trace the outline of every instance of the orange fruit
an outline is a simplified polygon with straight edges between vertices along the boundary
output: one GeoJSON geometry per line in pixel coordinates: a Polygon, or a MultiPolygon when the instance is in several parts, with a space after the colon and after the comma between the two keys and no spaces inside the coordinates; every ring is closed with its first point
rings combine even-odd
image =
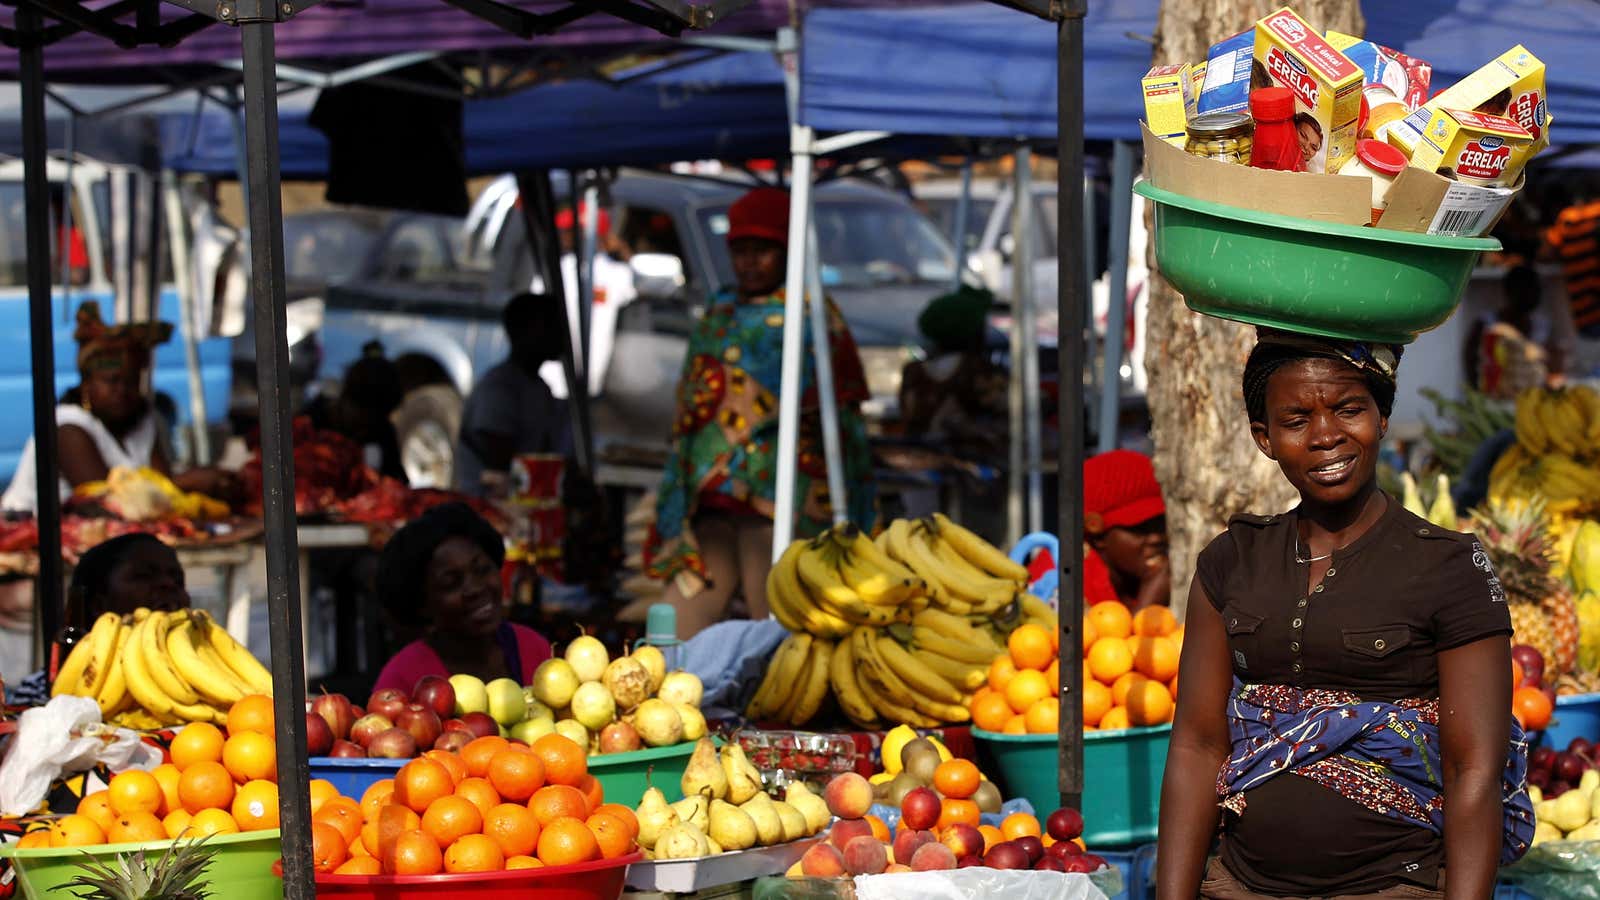
{"type": "Polygon", "coordinates": [[[978,829],[984,838],[984,852],[986,852],[996,844],[1006,841],[1006,839],[1000,829],[994,826],[986,824],[979,824],[978,829]]]}
{"type": "Polygon", "coordinates": [[[1179,678],[1175,674],[1171,681],[1167,684],[1167,688],[1175,703],[1178,696],[1178,686],[1179,678]]]}
{"type": "Polygon", "coordinates": [[[1512,703],[1512,713],[1525,730],[1543,730],[1548,724],[1554,709],[1549,699],[1540,689],[1531,686],[1518,688],[1513,692],[1512,703]]]}
{"type": "Polygon", "coordinates": [[[374,858],[370,856],[356,856],[348,859],[334,870],[332,874],[341,875],[354,875],[367,876],[383,874],[380,863],[374,858]]]}
{"type": "Polygon", "coordinates": [[[945,798],[964,799],[971,797],[976,791],[981,780],[981,774],[977,766],[967,759],[953,759],[940,763],[935,769],[933,781],[935,787],[945,798]]]}
{"type": "Polygon", "coordinates": [[[165,827],[161,818],[150,812],[132,812],[118,815],[112,826],[106,833],[107,843],[127,843],[168,840],[165,827]]]}
{"type": "Polygon", "coordinates": [[[1001,732],[1005,734],[1026,734],[1025,717],[1021,714],[1013,714],[1001,732]]]}
{"type": "Polygon", "coordinates": [[[104,831],[109,829],[115,817],[109,805],[109,793],[105,790],[99,790],[91,793],[80,799],[76,810],[77,814],[87,816],[104,831]]]}
{"type": "Polygon", "coordinates": [[[462,837],[450,845],[445,851],[443,857],[444,870],[449,873],[493,872],[504,870],[504,854],[498,844],[490,838],[482,834],[470,834],[462,837]]]}
{"type": "Polygon", "coordinates": [[[872,835],[879,840],[888,843],[892,841],[892,837],[889,832],[887,825],[879,817],[869,814],[863,817],[872,829],[872,835]]]}
{"type": "Polygon", "coordinates": [[[347,845],[358,840],[363,824],[361,810],[357,802],[349,798],[339,796],[324,804],[312,817],[312,821],[329,824],[339,831],[347,845]]]}
{"type": "Polygon", "coordinates": [[[979,728],[993,732],[1000,731],[1013,712],[1003,694],[992,691],[983,697],[975,697],[972,702],[970,711],[973,723],[979,728]]]}
{"type": "Polygon", "coordinates": [[[168,812],[181,807],[178,796],[178,784],[180,772],[176,766],[169,763],[165,763],[150,771],[156,779],[162,791],[162,800],[159,809],[155,811],[158,816],[165,816],[168,812]]]}
{"type": "Polygon", "coordinates": [[[1112,704],[1118,706],[1126,705],[1126,699],[1131,688],[1137,682],[1148,680],[1147,676],[1135,671],[1129,671],[1118,678],[1111,686],[1111,692],[1112,704]]]}
{"type": "Polygon", "coordinates": [[[238,783],[260,780],[273,781],[277,780],[275,741],[271,736],[253,731],[243,731],[229,737],[225,743],[222,763],[238,783]]]}
{"type": "Polygon", "coordinates": [[[532,856],[524,855],[506,857],[505,866],[505,870],[514,870],[529,869],[543,867],[545,864],[532,856]]]}
{"type": "Polygon", "coordinates": [[[532,751],[543,762],[545,782],[549,784],[578,786],[583,776],[587,774],[586,749],[561,734],[551,733],[538,738],[531,746],[532,751]]]}
{"type": "Polygon", "coordinates": [[[510,801],[526,801],[545,786],[545,768],[541,757],[534,753],[508,749],[497,752],[490,760],[486,776],[491,785],[503,799],[510,801]]]}
{"type": "Polygon", "coordinates": [[[1091,647],[1099,639],[1100,634],[1087,609],[1083,615],[1081,636],[1082,640],[1082,652],[1086,655],[1091,647]]]}
{"type": "Polygon", "coordinates": [[[187,810],[180,808],[169,813],[161,822],[167,838],[174,840],[185,835],[186,833],[193,834],[191,828],[192,816],[187,810]]]}
{"type": "MultiPolygon", "coordinates": [[[[538,840],[536,857],[549,866],[571,865],[600,858],[600,849],[596,838],[583,819],[563,816],[543,824],[538,840]]],[[[553,786],[558,788],[567,786],[553,786]]]]}
{"type": "Polygon", "coordinates": [[[192,765],[183,771],[179,778],[178,793],[181,807],[193,815],[204,809],[228,809],[233,800],[236,792],[234,777],[220,762],[204,761],[192,765]]]}
{"type": "Polygon", "coordinates": [[[1514,689],[1522,685],[1525,677],[1525,673],[1523,668],[1514,657],[1511,661],[1512,683],[1514,689]]]}
{"type": "Polygon", "coordinates": [[[429,805],[421,820],[421,830],[434,839],[441,849],[446,849],[466,835],[482,833],[483,817],[477,806],[467,799],[452,795],[439,798],[429,805]]]}
{"type": "Polygon", "coordinates": [[[941,800],[941,813],[935,827],[935,832],[941,832],[950,825],[959,824],[966,824],[975,827],[980,824],[980,812],[975,802],[966,799],[948,798],[941,800]]]}
{"type": "Polygon", "coordinates": [[[1007,645],[1012,660],[1018,669],[1044,670],[1055,657],[1055,653],[1052,649],[1049,630],[1037,624],[1024,624],[1013,630],[1008,638],[1007,645]]]}
{"type": "Polygon", "coordinates": [[[202,836],[239,833],[241,829],[229,811],[224,809],[207,809],[194,814],[190,821],[190,833],[195,836],[202,836]]]}
{"type": "Polygon", "coordinates": [[[314,871],[324,873],[332,873],[349,858],[348,843],[338,829],[329,823],[313,821],[311,827],[314,871]]]}
{"type": "Polygon", "coordinates": [[[538,819],[542,827],[548,827],[550,823],[560,818],[576,818],[581,822],[590,815],[587,798],[576,788],[564,785],[547,785],[536,792],[528,802],[528,807],[538,819]]]}
{"type": "Polygon", "coordinates": [[[238,789],[232,804],[232,814],[241,831],[246,832],[279,828],[279,798],[277,785],[273,782],[264,780],[255,780],[246,783],[238,789]]]}
{"type": "MultiPolygon", "coordinates": [[[[325,779],[313,779],[309,782],[310,804],[310,810],[314,816],[329,800],[340,796],[338,790],[332,783],[325,779]]],[[[359,813],[359,804],[356,805],[359,813]]]]}
{"type": "Polygon", "coordinates": [[[254,694],[245,697],[235,703],[228,712],[226,726],[227,732],[230,737],[246,732],[252,732],[271,737],[275,735],[274,713],[272,697],[266,695],[254,694]]]}
{"type": "Polygon", "coordinates": [[[1041,836],[1042,832],[1040,824],[1036,818],[1028,813],[1012,813],[1001,821],[1000,830],[1006,840],[1013,840],[1026,836],[1041,836]]]}
{"type": "Polygon", "coordinates": [[[1122,706],[1114,706],[1104,715],[1098,724],[1099,730],[1105,731],[1125,729],[1131,727],[1127,708],[1122,706]]]}
{"type": "Polygon", "coordinates": [[[371,857],[372,855],[370,851],[366,849],[365,845],[361,837],[359,836],[349,844],[350,857],[364,856],[371,857]]]}
{"type": "Polygon", "coordinates": [[[392,863],[392,854],[395,842],[401,834],[411,831],[420,831],[420,816],[408,808],[396,803],[391,803],[381,808],[378,815],[363,826],[360,840],[368,852],[382,861],[388,858],[392,863]]]}
{"type": "Polygon", "coordinates": [[[1164,724],[1172,720],[1174,711],[1173,699],[1165,685],[1158,681],[1146,680],[1135,685],[1129,692],[1126,707],[1130,724],[1136,726],[1147,726],[1164,724]]]}
{"type": "Polygon", "coordinates": [[[462,748],[459,753],[470,777],[484,777],[487,773],[490,762],[494,755],[511,745],[507,739],[494,735],[474,739],[462,748]]]}
{"type": "Polygon", "coordinates": [[[1025,724],[1029,734],[1057,734],[1059,727],[1059,701],[1054,697],[1048,697],[1035,702],[1024,714],[1025,724]]]}
{"type": "Polygon", "coordinates": [[[417,758],[405,764],[396,774],[393,801],[421,814],[435,801],[454,792],[455,785],[448,770],[436,761],[424,758],[417,758]]]}
{"type": "Polygon", "coordinates": [[[1166,636],[1170,640],[1178,647],[1181,652],[1185,630],[1184,625],[1179,625],[1176,629],[1166,636]]]}
{"type": "Polygon", "coordinates": [[[1060,682],[1059,658],[1051,660],[1049,665],[1044,671],[1045,678],[1048,683],[1053,686],[1059,686],[1060,682]]]}
{"type": "Polygon", "coordinates": [[[391,801],[394,789],[394,780],[390,779],[382,779],[374,783],[365,790],[361,798],[360,803],[364,821],[370,822],[375,820],[379,809],[391,801]]]}
{"type": "Polygon", "coordinates": [[[106,832],[86,815],[70,814],[51,823],[49,841],[51,848],[76,847],[107,843],[106,832]]]}
{"type": "MultiPolygon", "coordinates": [[[[602,858],[613,859],[627,854],[633,851],[635,845],[634,838],[627,824],[613,816],[603,813],[595,813],[588,818],[585,823],[594,836],[602,858]]],[[[874,826],[874,835],[882,828],[881,840],[887,839],[887,829],[879,819],[874,826]]],[[[871,822],[873,817],[867,817],[871,822]]]]}
{"type": "Polygon", "coordinates": [[[636,839],[639,832],[639,825],[636,815],[632,809],[624,805],[616,803],[603,803],[593,811],[597,814],[603,813],[616,817],[627,825],[632,836],[636,839]]]}
{"type": "Polygon", "coordinates": [[[1085,725],[1091,727],[1098,726],[1107,712],[1112,708],[1113,704],[1111,691],[1103,685],[1096,681],[1091,680],[1085,682],[1083,686],[1083,718],[1085,725]]]}
{"type": "Polygon", "coordinates": [[[28,831],[19,838],[16,845],[17,849],[45,849],[50,847],[50,831],[48,827],[44,827],[28,831]]]}
{"type": "Polygon", "coordinates": [[[421,756],[433,760],[443,766],[451,775],[453,784],[458,784],[469,776],[464,763],[458,754],[442,750],[428,750],[421,756]]]}
{"type": "Polygon", "coordinates": [[[479,808],[480,813],[486,815],[489,811],[502,802],[502,798],[487,779],[479,777],[467,777],[456,784],[455,795],[466,798],[479,808]]]}
{"type": "Polygon", "coordinates": [[[389,853],[381,860],[386,871],[399,875],[434,875],[443,870],[443,854],[435,841],[419,830],[411,830],[402,833],[396,837],[389,853]]]}
{"type": "Polygon", "coordinates": [[[1008,654],[1001,654],[995,658],[991,664],[986,682],[992,690],[1003,692],[1017,672],[1016,667],[1008,654]]]}
{"type": "Polygon", "coordinates": [[[1091,606],[1086,614],[1091,618],[1100,638],[1112,637],[1123,638],[1133,633],[1132,615],[1123,603],[1116,601],[1102,601],[1091,606]]]}
{"type": "Polygon", "coordinates": [[[1165,636],[1172,633],[1178,627],[1175,617],[1169,608],[1165,606],[1154,605],[1145,607],[1132,616],[1132,633],[1143,636],[1165,636]]]}
{"type": "Polygon", "coordinates": [[[112,813],[118,816],[136,812],[156,813],[165,797],[160,783],[149,771],[130,769],[114,775],[108,784],[108,804],[112,813]]]}
{"type": "Polygon", "coordinates": [[[605,802],[603,785],[595,776],[586,773],[576,786],[584,795],[589,804],[591,814],[596,811],[605,802]]]}
{"type": "Polygon", "coordinates": [[[206,761],[221,762],[225,738],[222,730],[207,722],[199,722],[186,725],[174,736],[170,749],[171,762],[180,769],[184,769],[197,762],[206,761]]]}
{"type": "Polygon", "coordinates": [[[1030,669],[1019,671],[1005,688],[1006,698],[1014,713],[1021,713],[1039,699],[1054,695],[1055,689],[1046,680],[1041,672],[1030,669]]]}
{"type": "Polygon", "coordinates": [[[494,807],[484,816],[483,833],[496,841],[507,858],[532,854],[536,848],[541,828],[538,818],[525,806],[513,803],[503,803],[494,807]]]}
{"type": "Polygon", "coordinates": [[[1134,653],[1134,664],[1136,670],[1154,680],[1161,682],[1167,682],[1178,673],[1180,651],[1177,644],[1164,636],[1156,637],[1142,637],[1134,653]]]}
{"type": "Polygon", "coordinates": [[[1090,669],[1095,679],[1109,685],[1133,668],[1133,656],[1124,639],[1103,637],[1091,647],[1088,659],[1090,669]]]}

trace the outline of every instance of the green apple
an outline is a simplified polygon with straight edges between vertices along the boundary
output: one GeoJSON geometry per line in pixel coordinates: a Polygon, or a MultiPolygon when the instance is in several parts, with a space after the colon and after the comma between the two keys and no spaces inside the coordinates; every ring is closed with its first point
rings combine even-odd
{"type": "Polygon", "coordinates": [[[454,674],[448,679],[455,693],[455,701],[454,712],[457,717],[470,713],[486,713],[489,709],[489,702],[485,684],[482,680],[469,674],[454,674]]]}
{"type": "Polygon", "coordinates": [[[511,738],[530,745],[543,736],[556,732],[555,722],[549,715],[543,715],[527,719],[511,727],[510,732],[511,738]]]}
{"type": "Polygon", "coordinates": [[[485,685],[488,704],[488,713],[497,722],[506,726],[513,725],[527,718],[527,704],[520,684],[509,678],[498,678],[485,685]]]}

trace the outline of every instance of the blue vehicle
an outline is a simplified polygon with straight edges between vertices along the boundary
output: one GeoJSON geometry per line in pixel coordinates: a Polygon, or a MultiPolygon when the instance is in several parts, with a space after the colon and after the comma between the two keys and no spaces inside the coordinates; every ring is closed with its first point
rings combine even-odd
{"type": "MultiPolygon", "coordinates": [[[[56,396],[78,384],[77,345],[73,338],[75,312],[82,301],[96,300],[108,322],[125,318],[126,311],[116,300],[111,277],[111,228],[110,177],[115,167],[80,158],[69,167],[64,160],[52,158],[48,167],[53,197],[52,233],[55,389],[56,396]],[[71,214],[64,230],[60,213],[69,194],[64,188],[71,177],[71,214]],[[62,260],[62,237],[67,237],[67,258],[62,260]]],[[[0,161],[0,485],[10,484],[25,442],[33,435],[32,388],[24,220],[23,168],[19,160],[0,161]]],[[[188,372],[180,330],[171,342],[157,349],[152,372],[154,396],[173,415],[169,425],[185,429],[193,424],[188,372]]],[[[225,424],[231,378],[229,338],[206,337],[197,344],[208,426],[225,424]]],[[[170,265],[162,261],[163,278],[154,317],[177,324],[180,320],[179,300],[170,278],[170,265]]]]}

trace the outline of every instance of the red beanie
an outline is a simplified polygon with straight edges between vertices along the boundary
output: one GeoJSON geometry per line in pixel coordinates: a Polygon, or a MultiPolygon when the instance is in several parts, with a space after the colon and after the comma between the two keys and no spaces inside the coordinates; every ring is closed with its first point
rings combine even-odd
{"type": "Polygon", "coordinates": [[[730,242],[744,238],[759,238],[787,245],[788,239],[790,200],[788,192],[778,188],[764,187],[748,192],[733,204],[728,211],[729,229],[726,239],[730,242]]]}
{"type": "Polygon", "coordinates": [[[1098,534],[1113,526],[1134,526],[1165,513],[1165,505],[1149,458],[1132,450],[1114,450],[1088,458],[1083,465],[1083,480],[1085,528],[1088,533],[1098,534]]]}

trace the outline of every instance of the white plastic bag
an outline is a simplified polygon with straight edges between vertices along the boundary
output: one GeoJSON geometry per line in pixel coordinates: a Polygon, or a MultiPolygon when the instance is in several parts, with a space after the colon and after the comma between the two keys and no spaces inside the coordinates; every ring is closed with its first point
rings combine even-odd
{"type": "Polygon", "coordinates": [[[981,898],[1003,897],[1007,900],[1106,900],[1106,895],[1085,874],[1022,870],[1000,870],[974,866],[964,869],[858,876],[854,879],[857,900],[903,900],[914,897],[920,900],[977,900],[981,898]]]}
{"type": "Polygon", "coordinates": [[[23,712],[4,763],[0,765],[0,815],[19,816],[33,812],[45,798],[52,783],[67,774],[87,770],[100,763],[115,771],[133,768],[150,770],[161,764],[161,751],[143,743],[135,732],[101,724],[99,707],[93,699],[74,696],[57,696],[46,705],[23,712]]]}

